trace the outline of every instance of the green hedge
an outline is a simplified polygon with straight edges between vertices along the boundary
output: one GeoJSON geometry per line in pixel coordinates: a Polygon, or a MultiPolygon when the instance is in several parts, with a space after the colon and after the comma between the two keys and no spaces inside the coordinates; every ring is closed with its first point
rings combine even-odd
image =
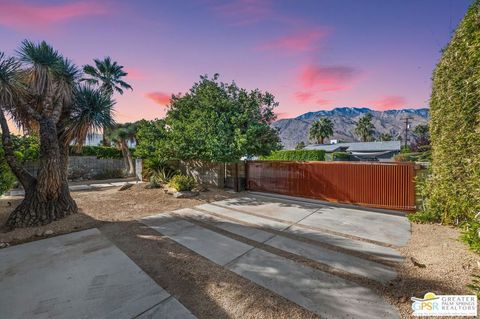
{"type": "Polygon", "coordinates": [[[274,151],[268,156],[261,157],[262,160],[273,160],[294,161],[325,161],[325,151],[321,150],[307,150],[301,149],[303,150],[288,150],[274,151]]]}
{"type": "Polygon", "coordinates": [[[332,154],[332,159],[335,161],[349,161],[351,156],[350,155],[349,153],[345,152],[335,152],[333,153],[332,154]]]}
{"type": "Polygon", "coordinates": [[[95,156],[100,159],[119,159],[123,158],[121,150],[113,147],[97,146],[84,146],[79,150],[74,146],[70,146],[70,156],[95,156]]]}
{"type": "Polygon", "coordinates": [[[447,47],[443,50],[443,54],[433,74],[432,94],[430,100],[430,128],[432,152],[431,175],[426,184],[426,196],[424,214],[432,217],[431,220],[449,224],[459,224],[465,221],[473,220],[480,209],[480,109],[479,105],[480,97],[480,34],[480,1],[473,2],[447,47]]]}

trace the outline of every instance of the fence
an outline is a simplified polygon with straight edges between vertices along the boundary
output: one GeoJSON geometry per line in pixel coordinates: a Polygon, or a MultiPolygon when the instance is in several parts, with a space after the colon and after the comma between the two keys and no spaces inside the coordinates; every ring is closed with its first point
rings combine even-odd
{"type": "Polygon", "coordinates": [[[246,165],[246,186],[248,190],[269,192],[287,195],[305,197],[341,203],[357,204],[362,206],[410,211],[415,210],[415,165],[411,163],[379,163],[357,162],[296,162],[274,161],[248,161],[246,165]]]}

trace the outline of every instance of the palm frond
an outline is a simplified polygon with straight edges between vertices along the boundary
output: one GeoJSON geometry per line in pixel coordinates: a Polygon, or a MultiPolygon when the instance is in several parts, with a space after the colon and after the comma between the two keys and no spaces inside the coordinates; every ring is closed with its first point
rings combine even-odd
{"type": "Polygon", "coordinates": [[[113,116],[113,111],[114,101],[106,94],[100,90],[86,85],[82,85],[76,90],[74,108],[72,111],[70,118],[65,127],[65,131],[69,141],[74,141],[78,145],[82,145],[87,137],[87,136],[104,128],[110,128],[114,126],[115,122],[113,116]]]}

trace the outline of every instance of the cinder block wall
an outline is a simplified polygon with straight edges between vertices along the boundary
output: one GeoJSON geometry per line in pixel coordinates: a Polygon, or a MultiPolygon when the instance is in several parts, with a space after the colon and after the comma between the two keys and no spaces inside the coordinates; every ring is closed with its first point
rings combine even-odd
{"type": "MultiPolygon", "coordinates": [[[[125,171],[126,167],[123,159],[98,159],[94,156],[69,156],[68,171],[68,178],[71,180],[86,180],[93,179],[116,178],[122,177],[122,175],[125,171]]],[[[32,175],[36,176],[38,171],[39,164],[38,161],[30,161],[26,163],[26,168],[32,175]]]]}

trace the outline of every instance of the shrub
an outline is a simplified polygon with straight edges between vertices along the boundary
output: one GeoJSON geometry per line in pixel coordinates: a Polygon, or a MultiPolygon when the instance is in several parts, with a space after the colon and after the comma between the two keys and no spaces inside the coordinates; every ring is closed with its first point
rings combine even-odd
{"type": "Polygon", "coordinates": [[[263,160],[272,160],[295,161],[325,161],[325,151],[321,150],[308,150],[302,149],[304,150],[286,150],[276,151],[272,152],[269,156],[264,156],[260,158],[263,160]]]}
{"type": "Polygon", "coordinates": [[[335,161],[349,161],[350,159],[350,154],[349,154],[346,152],[333,152],[332,155],[332,159],[335,161]]]}
{"type": "Polygon", "coordinates": [[[184,175],[176,175],[169,181],[169,186],[177,190],[178,191],[191,191],[196,185],[195,179],[193,177],[184,175]]]}
{"type": "Polygon", "coordinates": [[[1,157],[0,162],[0,195],[4,194],[4,193],[12,188],[14,183],[15,183],[16,179],[12,172],[11,172],[9,167],[7,163],[1,157]]]}

